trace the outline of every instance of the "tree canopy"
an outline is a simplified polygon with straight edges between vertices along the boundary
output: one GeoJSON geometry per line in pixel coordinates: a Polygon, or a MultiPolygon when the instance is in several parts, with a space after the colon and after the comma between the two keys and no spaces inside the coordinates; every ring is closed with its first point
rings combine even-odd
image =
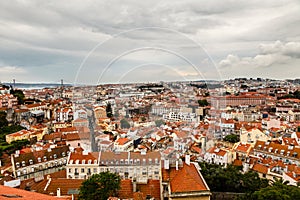
{"type": "Polygon", "coordinates": [[[230,134],[230,135],[225,136],[224,141],[226,141],[232,143],[236,143],[240,141],[240,140],[239,136],[234,134],[230,134]]]}
{"type": "Polygon", "coordinates": [[[231,165],[229,165],[225,168],[219,165],[204,163],[199,163],[201,168],[201,172],[208,185],[212,192],[228,192],[247,193],[251,193],[256,191],[264,187],[268,187],[268,180],[259,178],[258,173],[250,171],[245,173],[244,174],[240,172],[239,168],[231,165]]]}
{"type": "Polygon", "coordinates": [[[121,125],[122,130],[123,129],[130,128],[130,126],[129,122],[125,119],[124,118],[120,121],[121,125]]]}
{"type": "Polygon", "coordinates": [[[208,101],[205,99],[201,99],[203,100],[198,100],[198,103],[200,107],[204,107],[208,105],[208,101]]]}
{"type": "Polygon", "coordinates": [[[111,196],[116,196],[117,192],[120,188],[120,186],[121,180],[119,175],[115,173],[113,173],[106,171],[108,172],[102,172],[99,174],[95,174],[83,182],[80,188],[79,199],[90,200],[106,200],[111,196]]]}
{"type": "Polygon", "coordinates": [[[161,127],[160,126],[165,124],[165,122],[161,119],[157,119],[159,120],[155,120],[155,124],[157,127],[161,127]]]}
{"type": "Polygon", "coordinates": [[[24,94],[22,90],[11,90],[11,95],[12,93],[15,98],[16,96],[18,100],[18,104],[23,104],[24,102],[24,98],[25,98],[24,94]]]}
{"type": "Polygon", "coordinates": [[[112,116],[113,118],[112,109],[111,103],[108,103],[106,107],[106,113],[107,117],[111,118],[112,116]]]}
{"type": "Polygon", "coordinates": [[[287,185],[287,182],[285,182],[281,179],[278,179],[269,186],[261,189],[260,190],[255,192],[249,197],[246,199],[261,200],[270,200],[268,199],[277,200],[293,200],[300,199],[300,188],[291,185],[287,185]]]}
{"type": "Polygon", "coordinates": [[[0,128],[4,127],[8,125],[8,122],[6,118],[7,115],[6,112],[2,111],[0,111],[0,128]]]}

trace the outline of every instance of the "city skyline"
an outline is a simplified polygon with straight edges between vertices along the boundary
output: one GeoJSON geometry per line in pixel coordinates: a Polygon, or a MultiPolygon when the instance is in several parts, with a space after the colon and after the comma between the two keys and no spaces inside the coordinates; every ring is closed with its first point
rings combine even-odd
{"type": "Polygon", "coordinates": [[[1,2],[1,8],[0,21],[2,25],[0,29],[1,38],[0,77],[0,82],[10,82],[14,79],[19,82],[58,82],[62,79],[68,83],[84,83],[89,84],[139,82],[186,80],[202,80],[207,79],[222,80],[237,77],[256,77],[280,79],[299,78],[300,50],[300,27],[299,16],[300,4],[295,0],[287,1],[253,1],[249,2],[243,1],[238,2],[198,1],[169,1],[149,3],[134,1],[128,1],[124,6],[118,1],[84,2],[76,1],[71,4],[64,1],[58,1],[43,3],[36,1],[1,2]]]}

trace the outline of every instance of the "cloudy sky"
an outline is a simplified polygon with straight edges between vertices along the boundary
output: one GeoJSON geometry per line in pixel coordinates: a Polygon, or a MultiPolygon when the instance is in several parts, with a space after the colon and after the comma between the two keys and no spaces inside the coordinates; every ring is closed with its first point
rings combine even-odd
{"type": "Polygon", "coordinates": [[[61,78],[70,83],[84,83],[93,84],[111,82],[155,81],[164,80],[179,80],[224,79],[238,77],[263,77],[283,79],[288,78],[299,78],[300,72],[300,0],[242,0],[238,1],[228,0],[191,0],[179,1],[173,0],[155,1],[75,0],[69,1],[65,0],[49,1],[21,0],[17,1],[0,1],[0,81],[5,82],[14,79],[18,82],[59,82],[61,78]]]}

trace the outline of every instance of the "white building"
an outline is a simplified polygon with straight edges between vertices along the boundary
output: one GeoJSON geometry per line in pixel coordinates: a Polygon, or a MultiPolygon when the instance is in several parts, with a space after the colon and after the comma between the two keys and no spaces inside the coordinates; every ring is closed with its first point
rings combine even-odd
{"type": "Polygon", "coordinates": [[[83,179],[87,178],[93,174],[108,171],[118,173],[122,179],[129,179],[134,180],[138,183],[147,183],[148,179],[156,180],[160,180],[161,161],[161,157],[160,152],[137,153],[137,152],[93,152],[91,153],[85,152],[81,149],[77,149],[73,152],[69,156],[66,168],[67,168],[67,177],[74,179],[83,179]]]}

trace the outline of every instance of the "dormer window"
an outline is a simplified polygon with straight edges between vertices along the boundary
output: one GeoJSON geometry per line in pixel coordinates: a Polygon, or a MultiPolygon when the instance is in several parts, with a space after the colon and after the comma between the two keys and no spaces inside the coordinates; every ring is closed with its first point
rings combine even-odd
{"type": "Polygon", "coordinates": [[[79,164],[79,160],[76,160],[75,163],[78,164],[79,164]]]}
{"type": "Polygon", "coordinates": [[[124,160],[122,158],[120,161],[121,166],[124,162],[124,160]]]}
{"type": "Polygon", "coordinates": [[[62,156],[65,157],[66,155],[66,153],[64,152],[62,152],[62,156]]]}
{"type": "Polygon", "coordinates": [[[57,158],[57,154],[54,154],[53,158],[54,157],[55,160],[57,158]]]}
{"type": "Polygon", "coordinates": [[[20,163],[18,161],[16,164],[17,169],[18,168],[20,167],[20,163]]]}
{"type": "Polygon", "coordinates": [[[70,160],[70,164],[73,164],[73,160],[70,160]]]}
{"type": "Polygon", "coordinates": [[[91,164],[92,162],[92,160],[90,158],[88,161],[88,164],[91,164]]]}
{"type": "Polygon", "coordinates": [[[94,164],[97,164],[97,160],[94,160],[94,164]]]}
{"type": "Polygon", "coordinates": [[[39,156],[38,158],[38,162],[41,162],[41,158],[39,156]]]}
{"type": "Polygon", "coordinates": [[[33,160],[31,158],[29,161],[30,166],[31,165],[33,164],[33,160]]]}
{"type": "Polygon", "coordinates": [[[159,164],[158,158],[155,158],[155,164],[159,164]]]}
{"type": "Polygon", "coordinates": [[[82,164],[85,164],[85,160],[82,160],[82,164]]]}
{"type": "Polygon", "coordinates": [[[128,163],[128,159],[125,160],[125,165],[129,164],[128,163]]]}
{"type": "Polygon", "coordinates": [[[22,167],[25,167],[26,164],[25,161],[22,161],[22,167]]]}
{"type": "Polygon", "coordinates": [[[152,164],[152,160],[153,159],[149,158],[149,164],[152,164]]]}
{"type": "Polygon", "coordinates": [[[47,157],[45,156],[43,157],[44,161],[47,161],[47,157]]]}

